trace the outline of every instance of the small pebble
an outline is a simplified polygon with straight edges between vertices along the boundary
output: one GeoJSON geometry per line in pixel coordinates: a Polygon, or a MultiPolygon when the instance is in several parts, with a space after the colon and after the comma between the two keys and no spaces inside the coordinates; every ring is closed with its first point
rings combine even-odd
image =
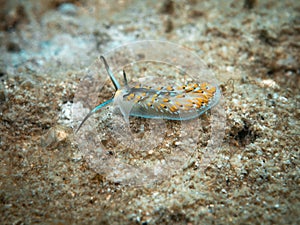
{"type": "Polygon", "coordinates": [[[58,8],[58,11],[62,13],[63,14],[69,15],[72,16],[76,15],[78,10],[77,6],[73,5],[75,4],[67,3],[63,3],[65,4],[61,4],[58,8]]]}

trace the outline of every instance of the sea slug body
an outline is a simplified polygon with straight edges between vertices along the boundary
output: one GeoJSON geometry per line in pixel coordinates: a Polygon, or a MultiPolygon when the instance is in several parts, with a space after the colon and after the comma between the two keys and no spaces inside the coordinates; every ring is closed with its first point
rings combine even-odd
{"type": "Polygon", "coordinates": [[[116,90],[114,97],[92,109],[83,120],[76,131],[77,132],[88,118],[93,114],[105,106],[112,102],[117,106],[118,106],[126,121],[128,121],[130,116],[155,119],[180,120],[187,120],[195,118],[202,114],[217,104],[220,98],[221,94],[219,87],[205,82],[203,83],[194,83],[177,86],[166,86],[154,87],[144,86],[141,84],[134,87],[129,86],[125,72],[123,70],[124,86],[121,86],[113,74],[105,58],[102,56],[100,57],[104,64],[107,72],[116,90]]]}

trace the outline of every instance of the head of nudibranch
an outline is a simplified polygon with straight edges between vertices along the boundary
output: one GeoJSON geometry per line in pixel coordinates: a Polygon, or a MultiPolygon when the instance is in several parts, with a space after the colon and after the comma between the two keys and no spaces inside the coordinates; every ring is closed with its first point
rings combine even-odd
{"type": "Polygon", "coordinates": [[[195,118],[204,113],[218,103],[221,95],[220,90],[218,86],[205,83],[194,83],[178,86],[166,86],[152,87],[141,84],[132,88],[128,84],[125,71],[123,69],[124,86],[121,86],[112,72],[106,60],[102,55],[100,58],[104,64],[107,72],[116,90],[114,96],[110,99],[91,110],[83,120],[76,131],[77,132],[88,118],[103,107],[113,102],[120,110],[124,117],[125,121],[129,122],[129,116],[133,116],[145,118],[157,119],[180,120],[187,120],[195,118]]]}

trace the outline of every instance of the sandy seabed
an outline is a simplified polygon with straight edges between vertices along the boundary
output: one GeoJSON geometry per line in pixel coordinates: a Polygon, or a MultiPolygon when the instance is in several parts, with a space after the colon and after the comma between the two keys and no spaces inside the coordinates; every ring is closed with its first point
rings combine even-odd
{"type": "MultiPolygon", "coordinates": [[[[0,20],[0,103],[0,186],[1,224],[247,224],[299,224],[300,206],[300,172],[299,168],[300,68],[300,1],[251,0],[239,1],[198,1],[194,0],[180,1],[118,1],[113,5],[101,0],[77,1],[54,0],[50,1],[1,1],[0,20]],[[180,123],[166,122],[166,135],[162,143],[137,156],[133,154],[136,146],[127,147],[110,140],[110,132],[103,133],[102,144],[111,150],[107,154],[117,157],[126,157],[128,164],[143,158],[143,164],[154,158],[162,161],[167,155],[175,152],[180,155],[180,149],[195,148],[190,163],[163,179],[148,183],[146,178],[142,185],[136,185],[112,178],[105,169],[96,171],[94,164],[83,153],[74,130],[79,123],[72,121],[71,111],[82,80],[100,55],[126,43],[145,39],[170,41],[189,49],[200,57],[217,77],[222,94],[222,105],[225,117],[224,132],[220,148],[205,168],[201,167],[205,146],[209,144],[210,112],[198,119],[203,126],[196,129],[201,138],[180,140],[180,123]]],[[[90,107],[111,97],[114,87],[108,87],[98,96],[87,96],[91,101],[90,107]]],[[[110,126],[110,117],[100,119],[97,129],[103,130],[110,126]]],[[[131,120],[132,130],[138,130],[146,120],[131,120]]],[[[145,132],[151,131],[151,127],[145,126],[145,132]]],[[[105,86],[112,85],[106,81],[105,86]]],[[[106,79],[106,74],[100,77],[106,79]]]]}

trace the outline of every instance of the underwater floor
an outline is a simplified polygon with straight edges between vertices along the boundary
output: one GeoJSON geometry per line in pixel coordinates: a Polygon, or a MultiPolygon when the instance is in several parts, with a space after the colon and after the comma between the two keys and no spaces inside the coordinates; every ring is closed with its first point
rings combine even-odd
{"type": "MultiPolygon", "coordinates": [[[[274,0],[214,1],[179,0],[149,1],[122,0],[112,4],[102,0],[92,0],[10,1],[0,0],[0,134],[0,224],[236,224],[300,224],[300,163],[299,159],[300,127],[300,2],[296,0],[278,1],[274,0]],[[115,101],[90,117],[77,133],[74,132],[86,114],[95,106],[113,97],[115,89],[99,59],[99,55],[104,55],[121,86],[124,87],[122,70],[126,71],[129,86],[143,85],[141,96],[151,96],[161,107],[154,115],[167,115],[163,108],[169,102],[168,98],[180,94],[166,92],[176,86],[192,95],[186,87],[206,83],[221,90],[219,103],[195,119],[174,121],[135,117],[123,118],[118,104],[126,105],[126,100],[115,95],[115,101]],[[156,101],[154,91],[149,91],[148,86],[157,90],[166,90],[164,97],[161,91],[156,101]],[[144,42],[134,41],[153,40],[144,42]]],[[[207,108],[206,101],[212,97],[201,92],[198,96],[199,103],[189,102],[186,95],[180,97],[183,105],[171,106],[167,109],[177,112],[177,107],[195,107],[197,103],[207,108]]],[[[151,114],[149,107],[142,115],[151,114]]],[[[136,92],[132,96],[138,101],[136,92]]],[[[182,118],[189,116],[182,113],[182,118]]]]}

